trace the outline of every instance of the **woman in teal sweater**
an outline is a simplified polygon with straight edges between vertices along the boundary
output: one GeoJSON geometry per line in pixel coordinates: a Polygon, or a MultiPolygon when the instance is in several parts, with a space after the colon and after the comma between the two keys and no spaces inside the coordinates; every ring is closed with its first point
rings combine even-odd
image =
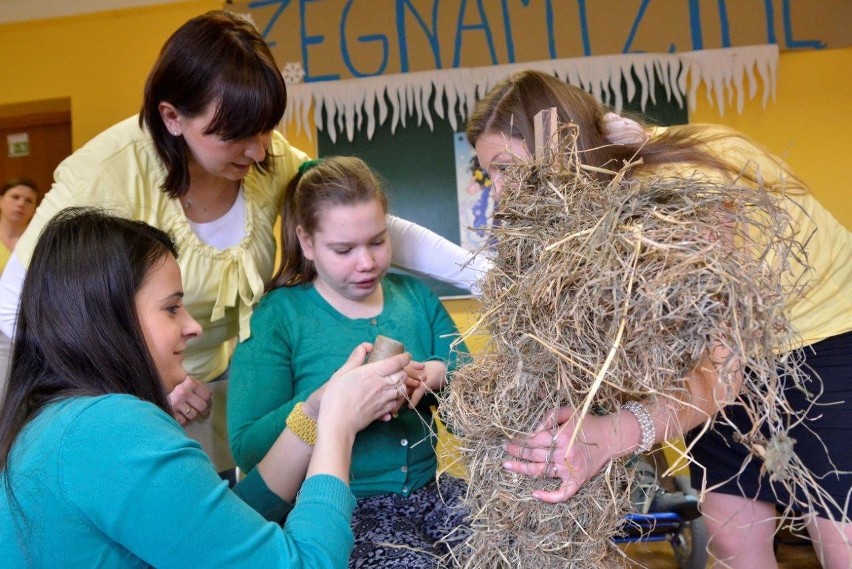
{"type": "Polygon", "coordinates": [[[369,167],[356,157],[336,157],[308,163],[286,194],[282,215],[282,260],[271,290],[263,297],[252,318],[252,337],[237,346],[232,362],[228,412],[231,449],[241,468],[251,468],[269,448],[292,408],[301,403],[310,413],[327,387],[326,380],[356,344],[384,335],[400,341],[411,354],[407,399],[393,421],[372,423],[355,438],[350,484],[358,503],[353,519],[356,542],[350,567],[434,567],[443,548],[438,542],[462,523],[465,514],[458,504],[466,486],[449,475],[436,484],[435,432],[430,407],[435,401],[433,394],[445,386],[447,373],[456,363],[451,345],[459,332],[438,299],[418,280],[404,275],[387,275],[392,254],[386,221],[387,200],[369,167]]]}
{"type": "Polygon", "coordinates": [[[85,209],[67,209],[48,223],[38,242],[24,285],[8,388],[0,413],[0,556],[5,567],[345,567],[353,542],[349,522],[355,499],[347,487],[351,447],[356,432],[378,418],[389,420],[404,385],[407,354],[361,367],[370,345],[360,345],[329,382],[313,419],[295,408],[267,454],[233,491],[220,479],[206,455],[173,418],[167,395],[186,375],[182,364],[187,342],[201,330],[182,304],[183,292],[174,246],[164,233],[145,224],[85,209]]]}

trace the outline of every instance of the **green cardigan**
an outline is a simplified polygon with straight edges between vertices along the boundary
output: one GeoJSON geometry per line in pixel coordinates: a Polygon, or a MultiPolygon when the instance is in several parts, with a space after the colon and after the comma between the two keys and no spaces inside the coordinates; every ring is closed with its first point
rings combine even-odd
{"type": "Polygon", "coordinates": [[[154,405],[126,394],[94,397],[74,397],[48,405],[19,433],[6,468],[0,475],[0,557],[3,567],[176,567],[305,567],[346,568],[353,543],[350,523],[355,501],[343,481],[328,475],[312,476],[304,484],[293,509],[269,490],[256,470],[250,473],[232,492],[220,478],[198,444],[187,437],[174,419],[154,405]],[[290,511],[283,529],[277,522],[290,511]]]}
{"type": "MultiPolygon", "coordinates": [[[[380,334],[401,341],[417,362],[438,359],[448,361],[448,371],[454,367],[457,354],[449,348],[459,332],[437,296],[418,280],[405,275],[389,274],[383,280],[384,308],[376,318],[351,319],[342,315],[320,296],[312,284],[277,289],[265,295],[255,310],[251,321],[252,337],[237,346],[231,362],[228,407],[228,429],[232,453],[241,468],[252,469],[268,450],[285,425],[286,418],[296,403],[304,400],[331,377],[360,342],[371,342],[380,334]]],[[[398,417],[388,422],[375,421],[358,435],[354,444],[350,486],[355,497],[392,493],[408,495],[434,479],[437,463],[434,447],[436,437],[429,406],[435,399],[422,401],[415,412],[404,408],[398,417]]]]}

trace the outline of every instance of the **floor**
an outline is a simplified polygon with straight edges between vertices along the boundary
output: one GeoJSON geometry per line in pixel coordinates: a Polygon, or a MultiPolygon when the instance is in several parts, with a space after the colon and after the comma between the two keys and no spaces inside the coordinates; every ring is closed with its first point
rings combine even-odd
{"type": "MultiPolygon", "coordinates": [[[[671,546],[666,542],[655,542],[653,543],[634,543],[623,546],[629,558],[648,569],[680,569],[674,558],[671,546]]],[[[820,565],[809,543],[791,538],[782,536],[776,555],[778,562],[779,569],[820,569],[820,565]]]]}

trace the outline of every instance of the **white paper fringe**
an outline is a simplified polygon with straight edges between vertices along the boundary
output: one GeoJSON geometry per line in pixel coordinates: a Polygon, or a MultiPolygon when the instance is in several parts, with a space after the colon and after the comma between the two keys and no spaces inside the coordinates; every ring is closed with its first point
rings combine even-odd
{"type": "Polygon", "coordinates": [[[454,130],[462,128],[477,99],[512,72],[525,69],[533,69],[553,74],[569,83],[583,88],[620,111],[626,101],[622,97],[621,82],[626,81],[628,102],[638,92],[643,111],[649,99],[655,103],[655,80],[662,82],[668,101],[673,99],[683,108],[685,98],[694,111],[697,90],[704,83],[709,101],[724,115],[725,106],[735,103],[737,112],[742,112],[746,98],[746,81],[750,100],[762,86],[762,103],[765,107],[770,97],[775,98],[779,52],[776,44],[666,54],[625,54],[538,61],[486,67],[446,69],[325,82],[314,82],[288,85],[288,103],[283,122],[311,135],[309,116],[312,107],[317,128],[327,131],[332,142],[344,131],[349,141],[366,124],[366,134],[371,140],[376,128],[391,119],[391,132],[414,116],[419,126],[424,121],[432,128],[432,113],[449,121],[454,130]],[[427,104],[434,95],[432,108],[427,104]],[[614,100],[608,100],[610,93],[614,93],[614,100]]]}

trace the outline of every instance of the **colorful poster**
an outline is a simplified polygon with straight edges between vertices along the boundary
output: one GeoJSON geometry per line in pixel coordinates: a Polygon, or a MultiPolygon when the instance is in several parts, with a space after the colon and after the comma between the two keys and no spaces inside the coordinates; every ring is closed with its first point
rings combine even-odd
{"type": "Polygon", "coordinates": [[[480,168],[473,149],[467,141],[464,133],[454,133],[454,141],[460,235],[460,242],[461,246],[471,251],[478,251],[487,246],[488,234],[486,230],[493,222],[493,211],[496,202],[492,182],[487,173],[480,168]]]}

